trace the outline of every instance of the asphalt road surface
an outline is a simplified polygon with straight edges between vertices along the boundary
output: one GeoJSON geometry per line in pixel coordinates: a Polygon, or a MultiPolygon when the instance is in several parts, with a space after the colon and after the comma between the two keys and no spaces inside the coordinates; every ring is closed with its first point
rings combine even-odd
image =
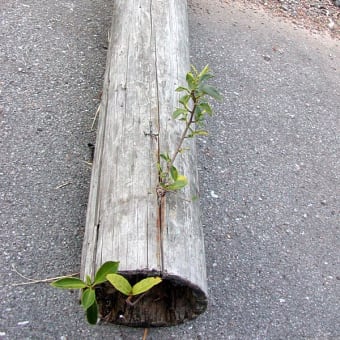
{"type": "MultiPolygon", "coordinates": [[[[340,339],[339,305],[340,295],[339,213],[340,43],[325,36],[312,34],[260,11],[248,10],[234,2],[190,0],[191,61],[199,67],[209,63],[216,74],[215,82],[224,96],[224,102],[215,106],[216,114],[208,123],[210,137],[199,140],[202,219],[204,224],[208,270],[209,306],[207,312],[196,320],[177,327],[150,330],[148,339],[340,339]]],[[[87,326],[75,293],[53,289],[48,284],[12,285],[26,281],[17,272],[30,278],[40,279],[78,272],[79,267],[90,175],[88,142],[94,142],[95,136],[91,129],[92,119],[99,102],[106,56],[107,34],[110,25],[112,2],[107,0],[59,1],[3,0],[0,5],[0,90],[0,221],[1,225],[0,260],[1,286],[0,339],[142,339],[143,330],[106,325],[87,326]]]]}

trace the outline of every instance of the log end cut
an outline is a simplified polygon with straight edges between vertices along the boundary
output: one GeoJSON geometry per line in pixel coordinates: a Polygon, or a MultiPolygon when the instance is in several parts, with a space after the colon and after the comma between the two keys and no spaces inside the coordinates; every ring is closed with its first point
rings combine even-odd
{"type": "MultiPolygon", "coordinates": [[[[96,289],[97,300],[101,317],[104,321],[116,324],[135,327],[150,327],[173,326],[195,318],[206,310],[207,306],[207,296],[200,288],[178,277],[163,275],[161,283],[153,288],[140,298],[137,295],[132,302],[137,301],[133,306],[126,302],[127,297],[120,293],[107,283],[103,284],[96,289]]],[[[123,273],[132,285],[151,274],[137,273],[134,274],[130,273],[123,273]]]]}

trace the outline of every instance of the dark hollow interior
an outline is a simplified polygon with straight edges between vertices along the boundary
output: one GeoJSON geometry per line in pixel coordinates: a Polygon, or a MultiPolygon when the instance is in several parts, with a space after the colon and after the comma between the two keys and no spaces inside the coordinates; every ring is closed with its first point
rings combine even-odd
{"type": "MultiPolygon", "coordinates": [[[[108,283],[104,283],[96,288],[96,295],[101,319],[107,322],[134,327],[155,327],[176,325],[195,318],[206,310],[207,306],[207,296],[198,288],[192,287],[189,283],[177,277],[175,278],[167,277],[159,284],[155,286],[143,296],[131,307],[126,301],[127,297],[116,290],[108,283]]],[[[125,275],[132,285],[148,275],[136,274],[134,275],[125,275]]],[[[130,301],[135,302],[140,296],[136,296],[130,301]]]]}

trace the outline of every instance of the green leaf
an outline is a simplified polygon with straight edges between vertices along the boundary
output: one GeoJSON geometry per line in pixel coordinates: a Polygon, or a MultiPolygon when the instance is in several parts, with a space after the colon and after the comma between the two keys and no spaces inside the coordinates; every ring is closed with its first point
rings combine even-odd
{"type": "Polygon", "coordinates": [[[159,277],[149,277],[142,280],[135,284],[132,288],[132,295],[138,295],[143,293],[149,290],[153,287],[161,282],[163,280],[159,277]]]}
{"type": "Polygon", "coordinates": [[[167,177],[167,173],[166,173],[161,170],[159,170],[159,175],[160,179],[163,179],[167,177]]]}
{"type": "Polygon", "coordinates": [[[170,174],[173,180],[176,181],[178,177],[178,172],[175,166],[171,166],[170,170],[170,174]]]}
{"type": "MultiPolygon", "coordinates": [[[[191,128],[189,128],[190,133],[185,137],[188,138],[193,138],[195,135],[195,131],[191,128]]],[[[196,125],[200,122],[198,121],[197,121],[196,125]]],[[[197,118],[196,118],[197,120],[199,119],[197,118]]]]}
{"type": "Polygon", "coordinates": [[[183,106],[187,106],[188,103],[190,99],[190,95],[186,95],[182,96],[179,100],[179,101],[183,106]]]}
{"type": "Polygon", "coordinates": [[[161,152],[160,157],[166,161],[167,162],[171,161],[170,157],[168,153],[164,154],[166,153],[162,153],[161,152]]]}
{"type": "Polygon", "coordinates": [[[201,105],[197,105],[195,108],[195,112],[194,110],[195,116],[196,116],[202,112],[202,110],[200,106],[201,105]]]}
{"type": "Polygon", "coordinates": [[[97,303],[95,300],[94,303],[86,309],[86,317],[89,324],[94,325],[97,323],[98,319],[98,308],[97,303]]]}
{"type": "Polygon", "coordinates": [[[205,130],[195,130],[194,132],[194,136],[195,135],[207,136],[208,134],[209,133],[205,130]]]}
{"type": "Polygon", "coordinates": [[[212,86],[205,84],[204,84],[200,86],[200,89],[203,93],[208,95],[212,97],[217,100],[222,100],[223,97],[222,97],[216,89],[212,86]]]}
{"type": "Polygon", "coordinates": [[[182,175],[178,175],[177,180],[173,183],[166,186],[166,189],[169,190],[179,190],[183,188],[187,185],[188,182],[186,177],[182,175]]]}
{"type": "Polygon", "coordinates": [[[214,77],[213,75],[209,73],[210,74],[206,74],[201,77],[200,76],[200,80],[199,78],[200,82],[203,82],[214,77]]]}
{"type": "Polygon", "coordinates": [[[106,281],[108,280],[106,278],[107,274],[116,273],[118,269],[119,265],[119,262],[107,261],[109,262],[106,262],[100,267],[96,273],[94,281],[94,285],[97,285],[106,281]]]}
{"type": "Polygon", "coordinates": [[[176,91],[177,92],[183,92],[184,91],[190,93],[190,90],[184,87],[181,86],[177,88],[176,91]]]}
{"type": "Polygon", "coordinates": [[[51,286],[62,289],[82,289],[87,287],[87,284],[78,278],[72,278],[68,277],[70,278],[62,278],[55,281],[51,283],[51,286]]]}
{"type": "Polygon", "coordinates": [[[204,120],[204,114],[200,106],[197,106],[195,109],[195,122],[198,123],[204,120]]]}
{"type": "Polygon", "coordinates": [[[130,284],[126,278],[121,275],[117,274],[108,274],[107,277],[107,279],[115,289],[119,291],[125,295],[131,295],[132,291],[132,288],[130,284]]]}
{"type": "Polygon", "coordinates": [[[188,113],[187,112],[187,110],[185,109],[177,108],[173,113],[172,115],[173,119],[177,119],[180,115],[188,113]]]}
{"type": "Polygon", "coordinates": [[[91,286],[92,282],[91,277],[88,275],[86,275],[86,282],[87,286],[91,286]]]}
{"type": "Polygon", "coordinates": [[[199,75],[199,77],[200,77],[210,72],[210,68],[208,63],[202,70],[199,75]]]}
{"type": "Polygon", "coordinates": [[[208,104],[210,103],[202,102],[204,103],[200,103],[199,106],[201,109],[210,115],[212,115],[213,111],[212,113],[212,109],[210,105],[208,104]]]}
{"type": "Polygon", "coordinates": [[[163,172],[163,171],[162,167],[160,163],[157,163],[156,167],[157,166],[158,173],[161,175],[163,172]]]}
{"type": "Polygon", "coordinates": [[[197,77],[198,76],[198,72],[195,66],[193,65],[191,65],[191,70],[193,74],[197,77]]]}
{"type": "Polygon", "coordinates": [[[94,289],[89,288],[85,290],[84,290],[82,294],[81,300],[81,304],[86,311],[95,301],[96,300],[95,291],[94,289]]]}
{"type": "Polygon", "coordinates": [[[186,76],[186,80],[190,89],[192,90],[196,88],[196,84],[195,79],[192,73],[190,72],[188,72],[186,76]]]}
{"type": "Polygon", "coordinates": [[[208,79],[213,78],[213,76],[210,72],[210,70],[209,65],[206,65],[200,73],[198,77],[199,77],[199,81],[202,82],[208,79]]]}

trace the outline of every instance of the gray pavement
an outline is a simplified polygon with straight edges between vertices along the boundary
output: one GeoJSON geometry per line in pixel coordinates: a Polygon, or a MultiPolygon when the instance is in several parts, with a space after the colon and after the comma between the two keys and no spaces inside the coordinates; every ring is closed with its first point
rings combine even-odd
{"type": "MultiPolygon", "coordinates": [[[[225,100],[216,106],[216,116],[209,121],[210,137],[199,141],[202,218],[205,232],[210,302],[208,311],[196,320],[177,327],[150,330],[150,339],[340,339],[339,183],[340,71],[340,43],[323,36],[316,36],[270,17],[260,11],[245,10],[234,2],[229,5],[222,1],[192,0],[190,4],[191,60],[200,67],[209,62],[216,75],[216,85],[222,90],[225,100]]],[[[101,89],[106,55],[106,37],[111,18],[111,2],[107,0],[60,1],[6,0],[0,3],[1,26],[0,35],[0,129],[0,218],[1,224],[0,263],[1,283],[0,339],[142,339],[143,330],[104,325],[91,327],[86,324],[75,293],[54,290],[46,284],[15,286],[10,284],[24,281],[13,269],[30,278],[46,278],[79,271],[81,248],[90,176],[88,142],[94,142],[95,135],[89,132],[101,89]]]]}

